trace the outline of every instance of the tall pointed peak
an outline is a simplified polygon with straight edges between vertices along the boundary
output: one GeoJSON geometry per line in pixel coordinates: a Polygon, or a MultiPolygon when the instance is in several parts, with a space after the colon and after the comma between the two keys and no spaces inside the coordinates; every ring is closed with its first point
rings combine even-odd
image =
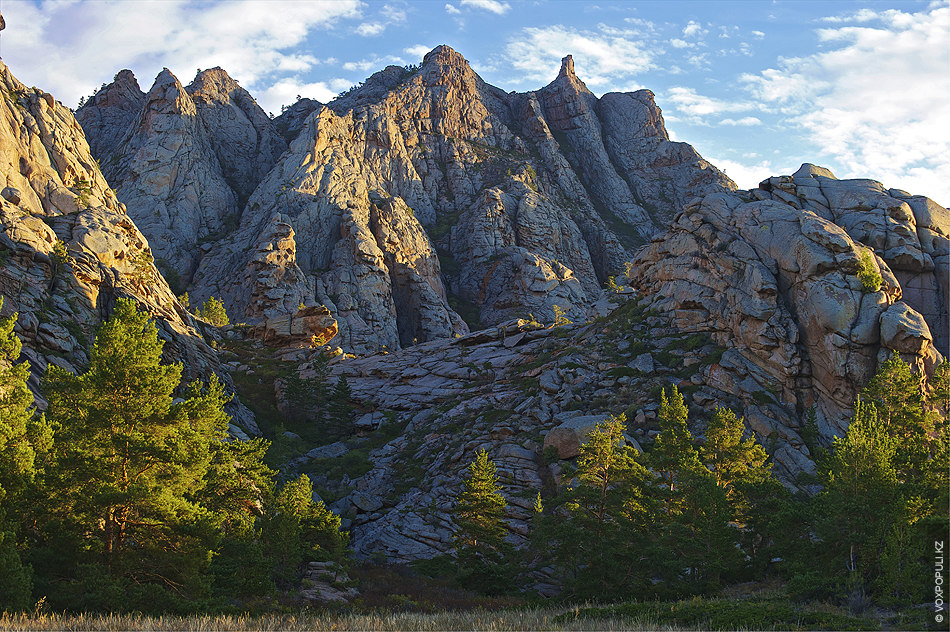
{"type": "Polygon", "coordinates": [[[573,57],[569,54],[562,58],[560,71],[558,77],[572,77],[576,78],[573,57]]]}
{"type": "Polygon", "coordinates": [[[438,68],[442,73],[453,69],[465,72],[473,72],[469,63],[462,55],[447,45],[440,45],[425,55],[423,59],[423,68],[438,68]]]}
{"type": "Polygon", "coordinates": [[[190,96],[208,100],[217,100],[226,101],[231,93],[235,90],[240,89],[240,85],[221,67],[213,67],[199,72],[193,81],[186,89],[190,96]]]}

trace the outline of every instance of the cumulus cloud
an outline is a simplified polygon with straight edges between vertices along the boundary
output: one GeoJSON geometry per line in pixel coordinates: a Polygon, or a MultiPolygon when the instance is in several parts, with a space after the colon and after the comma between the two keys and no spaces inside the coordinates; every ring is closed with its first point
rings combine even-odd
{"type": "MultiPolygon", "coordinates": [[[[687,87],[676,86],[669,89],[666,94],[666,101],[672,104],[677,113],[681,114],[683,119],[694,124],[709,124],[709,118],[727,113],[748,111],[756,108],[755,104],[745,101],[728,101],[707,96],[697,93],[695,89],[687,87]]],[[[732,124],[754,124],[747,121],[753,117],[746,117],[745,122],[741,123],[728,119],[732,124]]]]}
{"type": "Polygon", "coordinates": [[[371,23],[367,22],[359,25],[356,29],[356,34],[363,36],[373,36],[378,35],[384,32],[386,28],[386,24],[379,22],[375,22],[371,23]]]}
{"type": "Polygon", "coordinates": [[[295,78],[283,78],[256,96],[260,104],[267,111],[273,111],[264,105],[272,106],[277,103],[277,109],[282,104],[290,104],[296,101],[298,95],[325,103],[333,99],[341,90],[350,85],[350,81],[342,80],[345,84],[344,88],[335,89],[327,82],[306,83],[295,78]]]}
{"type": "Polygon", "coordinates": [[[450,15],[457,15],[461,13],[459,9],[452,4],[446,3],[445,8],[446,12],[450,15]]]}
{"type": "Polygon", "coordinates": [[[436,46],[429,46],[421,44],[417,44],[403,49],[403,52],[407,54],[413,61],[413,63],[417,63],[436,46]]]}
{"type": "Polygon", "coordinates": [[[738,119],[726,118],[719,121],[719,125],[734,126],[751,126],[762,125],[762,121],[758,118],[753,116],[749,116],[738,119]]]}
{"type": "Polygon", "coordinates": [[[691,19],[683,29],[682,32],[685,37],[701,37],[707,34],[708,30],[703,28],[701,24],[691,19]]]}
{"type": "Polygon", "coordinates": [[[792,166],[791,163],[775,164],[768,160],[755,162],[756,161],[742,162],[709,156],[705,156],[708,161],[722,171],[737,184],[740,189],[747,189],[756,188],[760,182],[776,175],[793,173],[797,170],[799,165],[792,166]]]}
{"type": "Polygon", "coordinates": [[[940,6],[919,13],[862,11],[852,15],[845,26],[819,29],[818,36],[831,49],[808,56],[781,60],[777,67],[741,77],[757,99],[780,108],[791,124],[804,130],[810,139],[844,168],[838,177],[871,177],[891,186],[934,197],[941,205],[950,203],[950,102],[950,78],[944,56],[934,53],[945,49],[950,37],[950,7],[940,6]]]}
{"type": "Polygon", "coordinates": [[[498,15],[502,15],[508,12],[511,8],[509,4],[505,2],[500,2],[497,0],[460,0],[460,5],[489,11],[498,15]]]}
{"type": "Polygon", "coordinates": [[[309,69],[318,60],[293,51],[314,29],[329,28],[342,19],[358,19],[362,14],[359,0],[332,0],[320,2],[275,1],[264,3],[251,1],[206,3],[190,0],[136,1],[105,0],[91,3],[49,2],[40,5],[24,2],[5,2],[3,10],[7,28],[3,33],[4,60],[23,81],[43,87],[68,103],[77,101],[124,66],[133,69],[145,89],[164,66],[170,68],[187,84],[196,68],[223,67],[246,88],[262,90],[280,80],[273,73],[297,73],[309,69]]]}
{"type": "Polygon", "coordinates": [[[635,31],[610,27],[602,24],[595,30],[581,30],[563,26],[523,29],[515,39],[510,39],[505,48],[505,55],[510,65],[522,74],[520,81],[540,82],[553,80],[563,56],[572,53],[578,74],[588,85],[595,86],[611,84],[628,79],[655,67],[654,54],[650,46],[635,31]]]}

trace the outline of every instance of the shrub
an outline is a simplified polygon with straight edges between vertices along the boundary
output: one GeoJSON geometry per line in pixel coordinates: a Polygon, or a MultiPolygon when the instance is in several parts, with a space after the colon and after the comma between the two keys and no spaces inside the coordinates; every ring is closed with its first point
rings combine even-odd
{"type": "Polygon", "coordinates": [[[229,320],[224,305],[217,299],[213,295],[205,301],[200,309],[195,313],[198,317],[217,327],[222,327],[229,324],[229,320]]]}
{"type": "Polygon", "coordinates": [[[873,293],[880,290],[883,283],[883,279],[875,264],[874,257],[869,250],[864,250],[859,257],[857,276],[862,284],[863,291],[867,293],[873,293]]]}

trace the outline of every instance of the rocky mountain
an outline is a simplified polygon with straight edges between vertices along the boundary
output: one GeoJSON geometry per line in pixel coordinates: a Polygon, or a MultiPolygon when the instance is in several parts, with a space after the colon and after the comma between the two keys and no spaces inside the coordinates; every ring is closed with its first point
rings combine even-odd
{"type": "Polygon", "coordinates": [[[241,206],[287,147],[274,125],[249,94],[219,68],[202,71],[186,89],[167,68],[156,79],[148,94],[142,94],[131,71],[122,70],[113,81],[77,110],[77,118],[84,127],[105,174],[149,240],[164,273],[183,288],[191,278],[203,253],[202,247],[236,227],[241,206]]]}
{"type": "Polygon", "coordinates": [[[867,180],[840,180],[812,164],[743,192],[686,144],[671,142],[650,91],[594,96],[577,76],[569,55],[554,82],[532,93],[508,93],[484,83],[455,50],[440,45],[417,67],[388,67],[327,105],[303,99],[272,121],[222,69],[203,71],[187,89],[166,69],[146,95],[125,70],[76,113],[103,168],[101,175],[68,111],[40,91],[23,89],[5,70],[4,230],[0,287],[38,370],[48,361],[82,365],[81,339],[108,311],[110,296],[134,295],[158,316],[172,354],[200,371],[226,370],[279,413],[288,409],[288,375],[315,376],[314,335],[343,347],[333,360],[330,381],[346,375],[358,414],[342,442],[270,431],[291,444],[286,470],[309,473],[319,494],[347,519],[358,554],[408,562],[450,550],[452,523],[445,499],[454,496],[472,454],[483,447],[497,464],[508,494],[512,541],[523,541],[536,492],[550,493],[589,428],[610,414],[627,413],[629,443],[648,448],[656,434],[657,395],[673,383],[687,396],[694,433],[701,437],[712,409],[728,404],[769,450],[779,477],[790,483],[815,467],[801,428],[813,408],[823,444],[845,430],[853,401],[883,359],[895,351],[926,375],[949,353],[950,215],[939,203],[867,180]],[[148,257],[153,250],[161,271],[198,302],[212,295],[224,300],[232,319],[252,325],[227,350],[211,351],[148,257]],[[614,274],[624,287],[619,295],[601,289],[614,274]],[[70,260],[53,250],[57,240],[67,245],[70,260]]]}
{"type": "MultiPolygon", "coordinates": [[[[83,370],[88,362],[87,349],[97,327],[110,313],[117,297],[132,297],[153,315],[163,341],[166,361],[183,361],[187,378],[193,379],[221,371],[217,355],[197,330],[201,326],[178,302],[155,265],[149,244],[104,178],[85,141],[83,131],[69,109],[40,89],[24,87],[0,62],[0,220],[0,291],[3,297],[2,314],[19,313],[15,331],[24,343],[23,356],[31,365],[31,385],[41,410],[46,407],[38,388],[47,364],[53,363],[73,371],[83,370]]],[[[249,411],[236,403],[230,410],[236,422],[251,432],[257,431],[249,411]]]]}
{"type": "MultiPolygon", "coordinates": [[[[237,320],[255,321],[314,301],[325,305],[339,318],[341,346],[362,352],[450,336],[531,313],[549,319],[556,305],[578,318],[588,312],[608,275],[621,271],[635,249],[669,221],[684,201],[705,192],[735,189],[733,184],[687,145],[669,141],[651,93],[611,94],[597,99],[575,75],[572,60],[566,57],[557,80],[537,92],[510,95],[483,82],[460,55],[445,45],[428,53],[420,67],[388,67],[328,106],[302,101],[286,111],[276,125],[286,132],[297,129],[303,116],[312,109],[291,147],[246,202],[236,231],[202,245],[201,254],[187,241],[203,230],[201,221],[184,232],[157,209],[156,220],[142,219],[145,234],[187,247],[200,260],[189,290],[194,297],[222,296],[237,320]],[[272,226],[287,225],[294,234],[293,260],[284,254],[288,269],[260,273],[260,252],[270,252],[272,226]],[[273,297],[265,309],[247,298],[252,295],[273,297]]],[[[232,207],[226,196],[184,216],[218,221],[232,207]]],[[[188,173],[194,168],[182,153],[166,162],[177,174],[188,173]]],[[[168,195],[181,197],[186,181],[168,184],[168,195]]],[[[121,198],[134,187],[113,179],[121,198]]]]}

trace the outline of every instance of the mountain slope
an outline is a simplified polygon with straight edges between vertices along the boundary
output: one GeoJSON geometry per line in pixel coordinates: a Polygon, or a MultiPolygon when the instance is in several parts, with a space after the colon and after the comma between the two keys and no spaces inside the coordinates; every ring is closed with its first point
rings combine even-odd
{"type": "MultiPolygon", "coordinates": [[[[39,89],[26,87],[0,62],[0,219],[0,291],[4,297],[3,314],[19,312],[15,331],[24,343],[23,355],[31,364],[30,385],[42,410],[45,406],[37,387],[49,362],[79,372],[88,364],[87,349],[97,327],[110,313],[117,297],[132,297],[153,316],[165,343],[164,360],[183,362],[188,380],[221,371],[217,356],[195,328],[198,324],[179,303],[153,263],[150,246],[106,182],[88,148],[82,130],[70,110],[39,89]]],[[[230,411],[248,430],[254,430],[253,416],[235,402],[230,411]]]]}

